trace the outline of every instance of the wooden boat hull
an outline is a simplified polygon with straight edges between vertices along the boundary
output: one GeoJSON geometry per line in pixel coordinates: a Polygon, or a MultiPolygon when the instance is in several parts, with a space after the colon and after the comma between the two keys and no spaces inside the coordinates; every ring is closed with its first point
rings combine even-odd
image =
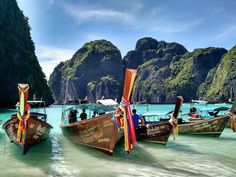
{"type": "Polygon", "coordinates": [[[31,114],[30,118],[28,120],[27,136],[26,141],[24,145],[17,142],[17,134],[19,122],[19,119],[15,116],[17,115],[12,115],[10,119],[6,122],[3,125],[3,130],[4,128],[11,142],[13,142],[21,147],[22,149],[23,154],[24,154],[32,147],[37,144],[38,144],[47,139],[48,136],[52,127],[51,125],[39,119],[38,120],[37,113],[34,114],[31,114]]]}
{"type": "Polygon", "coordinates": [[[221,116],[223,117],[218,117],[214,118],[201,120],[189,123],[183,124],[178,125],[178,128],[179,134],[190,134],[201,135],[205,135],[220,136],[226,126],[226,125],[230,118],[229,116],[221,116]]]}
{"type": "Polygon", "coordinates": [[[69,124],[61,124],[60,127],[62,128],[63,134],[74,142],[74,143],[92,147],[96,149],[98,149],[108,154],[112,155],[116,142],[122,137],[118,135],[118,131],[116,125],[112,120],[113,115],[111,113],[109,114],[105,114],[98,117],[77,122],[69,124]]]}
{"type": "Polygon", "coordinates": [[[136,132],[137,140],[140,141],[145,141],[160,144],[164,144],[164,146],[167,142],[172,130],[172,125],[168,122],[162,122],[158,123],[148,124],[146,126],[142,126],[137,129],[136,132]]]}

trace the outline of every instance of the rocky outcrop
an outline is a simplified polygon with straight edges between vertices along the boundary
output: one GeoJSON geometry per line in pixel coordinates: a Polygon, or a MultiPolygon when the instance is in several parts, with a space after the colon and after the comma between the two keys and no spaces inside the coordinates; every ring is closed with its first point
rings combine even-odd
{"type": "Polygon", "coordinates": [[[123,58],[123,62],[125,67],[128,68],[136,69],[140,65],[141,65],[147,61],[154,59],[161,58],[166,64],[167,65],[172,61],[177,61],[180,57],[181,56],[187,52],[187,50],[183,46],[179,44],[174,42],[170,43],[168,43],[164,41],[158,41],[155,39],[148,37],[144,37],[146,38],[139,39],[136,44],[135,50],[128,52],[126,56],[123,58]]]}
{"type": "Polygon", "coordinates": [[[235,64],[236,58],[236,46],[233,47],[233,48],[229,50],[227,54],[223,57],[219,65],[212,70],[208,75],[207,79],[206,80],[201,86],[199,90],[199,96],[211,102],[226,102],[229,98],[233,98],[236,93],[236,62],[235,64]]]}
{"type": "Polygon", "coordinates": [[[207,48],[203,49],[197,49],[190,53],[186,53],[182,56],[178,55],[180,58],[176,60],[176,57],[171,56],[166,58],[167,54],[162,57],[150,60],[138,67],[138,76],[135,85],[133,95],[133,99],[138,102],[159,103],[174,103],[175,99],[177,95],[182,95],[185,99],[185,101],[189,101],[198,97],[197,92],[200,85],[205,82],[207,76],[210,70],[214,68],[219,63],[221,58],[227,51],[221,48],[207,48]]]}
{"type": "Polygon", "coordinates": [[[157,103],[174,103],[177,95],[182,95],[187,103],[192,99],[205,99],[212,102],[224,101],[230,96],[234,95],[235,89],[235,66],[234,62],[236,54],[236,46],[228,52],[224,49],[211,47],[208,48],[196,49],[192,52],[188,52],[182,45],[174,42],[169,43],[164,41],[158,41],[148,36],[137,41],[135,50],[128,52],[126,56],[121,61],[121,56],[119,50],[112,44],[105,40],[94,41],[87,43],[75,53],[71,60],[61,63],[56,67],[50,77],[50,85],[53,91],[54,96],[59,103],[63,101],[65,93],[68,99],[82,99],[87,96],[91,102],[101,98],[120,98],[122,93],[123,83],[123,74],[125,68],[131,68],[138,69],[137,77],[135,83],[132,95],[132,101],[136,102],[157,103]]]}
{"type": "Polygon", "coordinates": [[[56,67],[51,75],[49,80],[49,84],[53,92],[55,98],[58,103],[62,102],[65,94],[68,99],[83,99],[86,97],[93,102],[103,97],[106,98],[120,98],[122,89],[123,82],[123,78],[122,61],[120,52],[111,42],[104,40],[97,40],[85,44],[84,46],[77,51],[71,59],[63,63],[61,63],[56,67]]]}
{"type": "Polygon", "coordinates": [[[53,101],[52,94],[47,84],[44,73],[42,71],[36,56],[35,55],[35,47],[30,35],[30,28],[28,22],[28,18],[24,16],[22,12],[17,5],[16,0],[1,0],[0,3],[0,69],[0,107],[13,107],[19,99],[18,100],[17,83],[28,83],[30,87],[30,96],[31,100],[34,94],[38,98],[43,98],[47,104],[51,104],[53,101]]]}

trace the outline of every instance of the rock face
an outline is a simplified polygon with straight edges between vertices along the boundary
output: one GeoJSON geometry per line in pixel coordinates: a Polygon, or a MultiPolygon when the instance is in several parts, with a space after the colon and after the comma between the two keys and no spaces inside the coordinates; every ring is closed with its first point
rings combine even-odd
{"type": "Polygon", "coordinates": [[[103,97],[106,98],[120,98],[122,89],[123,81],[123,76],[122,61],[120,52],[111,42],[104,40],[97,40],[85,44],[84,46],[77,51],[71,59],[65,62],[61,63],[56,67],[51,75],[49,80],[49,84],[53,92],[55,98],[58,103],[61,103],[64,99],[66,93],[68,99],[83,99],[87,96],[89,100],[93,102],[103,97]]]}
{"type": "Polygon", "coordinates": [[[168,43],[164,41],[158,41],[155,39],[148,37],[144,37],[146,38],[139,39],[136,44],[135,50],[128,52],[127,55],[123,58],[123,62],[125,67],[134,69],[138,68],[138,66],[143,64],[144,63],[149,60],[160,58],[162,58],[162,62],[164,65],[168,65],[171,61],[177,61],[180,57],[181,56],[187,52],[187,50],[181,45],[177,43],[168,43]]]}
{"type": "MultiPolygon", "coordinates": [[[[178,44],[174,43],[169,43],[161,42],[162,44],[158,46],[169,46],[168,49],[161,49],[163,55],[157,56],[155,58],[149,59],[142,64],[138,68],[138,72],[133,93],[133,98],[136,102],[159,103],[174,103],[177,95],[182,95],[186,101],[190,101],[192,99],[197,99],[198,97],[197,92],[201,84],[204,83],[209,72],[212,69],[219,63],[221,58],[227,51],[221,48],[215,48],[197,49],[190,53],[183,52],[186,50],[181,49],[178,44]]],[[[131,60],[130,58],[126,58],[127,62],[131,60]]]]}
{"type": "Polygon", "coordinates": [[[229,50],[227,54],[223,57],[219,65],[211,70],[211,72],[209,72],[206,80],[201,86],[198,93],[200,97],[202,97],[210,101],[211,102],[224,102],[228,100],[229,98],[233,98],[236,93],[236,62],[235,64],[236,58],[236,46],[235,46],[230,50],[229,50]]]}
{"type": "Polygon", "coordinates": [[[42,71],[36,56],[35,55],[35,47],[30,35],[30,28],[28,22],[28,18],[24,16],[22,12],[19,8],[15,0],[1,0],[0,3],[0,63],[1,61],[0,68],[0,107],[13,107],[18,100],[17,83],[28,83],[30,87],[30,99],[35,94],[37,98],[43,98],[47,104],[51,104],[53,101],[52,94],[47,84],[44,73],[42,71]]]}
{"type": "Polygon", "coordinates": [[[188,52],[182,45],[173,42],[169,43],[164,41],[158,41],[148,36],[137,41],[135,50],[128,52],[126,56],[121,61],[121,56],[119,50],[111,43],[105,40],[94,41],[87,43],[75,53],[71,60],[61,63],[56,67],[50,77],[50,85],[53,91],[54,96],[59,103],[63,101],[65,93],[68,99],[82,99],[87,96],[90,101],[94,101],[101,98],[120,98],[122,94],[124,75],[124,69],[129,68],[138,69],[137,77],[132,94],[132,101],[136,102],[157,103],[174,103],[177,95],[182,95],[187,103],[192,99],[203,99],[212,102],[224,101],[235,94],[236,84],[235,60],[236,56],[236,47],[232,48],[228,53],[226,49],[213,47],[196,49],[192,52],[188,52]]]}

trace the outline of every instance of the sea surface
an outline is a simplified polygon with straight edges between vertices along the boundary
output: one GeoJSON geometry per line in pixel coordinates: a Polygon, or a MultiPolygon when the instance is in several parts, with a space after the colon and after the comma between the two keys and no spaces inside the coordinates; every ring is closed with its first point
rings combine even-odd
{"type": "MultiPolygon", "coordinates": [[[[27,177],[31,176],[38,177],[78,177],[126,177],[133,176],[138,177],[142,176],[153,177],[167,177],[172,176],[176,177],[181,176],[187,177],[192,176],[221,177],[236,177],[236,133],[227,127],[219,138],[181,135],[174,141],[171,136],[166,146],[143,142],[138,142],[131,153],[127,154],[124,150],[123,145],[117,145],[113,157],[96,150],[74,144],[64,137],[59,127],[60,123],[62,106],[54,105],[47,109],[48,121],[53,127],[48,140],[32,148],[26,155],[22,155],[20,150],[15,144],[11,143],[2,128],[0,128],[0,177],[27,177]]],[[[153,113],[166,113],[175,108],[174,105],[135,105],[138,114],[153,113]]],[[[6,121],[11,114],[15,113],[15,110],[4,109],[0,109],[0,119],[2,123],[6,121]]],[[[190,107],[190,104],[183,104],[182,109],[182,113],[187,113],[190,107]]],[[[206,107],[213,107],[226,106],[221,104],[213,105],[213,104],[206,107]]]]}

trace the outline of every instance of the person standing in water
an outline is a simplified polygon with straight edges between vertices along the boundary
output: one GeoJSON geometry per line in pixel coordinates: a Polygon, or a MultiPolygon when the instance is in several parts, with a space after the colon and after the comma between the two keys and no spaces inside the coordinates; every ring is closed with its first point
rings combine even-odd
{"type": "Polygon", "coordinates": [[[133,113],[132,116],[135,130],[136,128],[137,130],[139,123],[139,121],[140,119],[142,124],[144,121],[142,117],[135,113],[138,111],[135,109],[133,109],[132,112],[133,113]]]}

